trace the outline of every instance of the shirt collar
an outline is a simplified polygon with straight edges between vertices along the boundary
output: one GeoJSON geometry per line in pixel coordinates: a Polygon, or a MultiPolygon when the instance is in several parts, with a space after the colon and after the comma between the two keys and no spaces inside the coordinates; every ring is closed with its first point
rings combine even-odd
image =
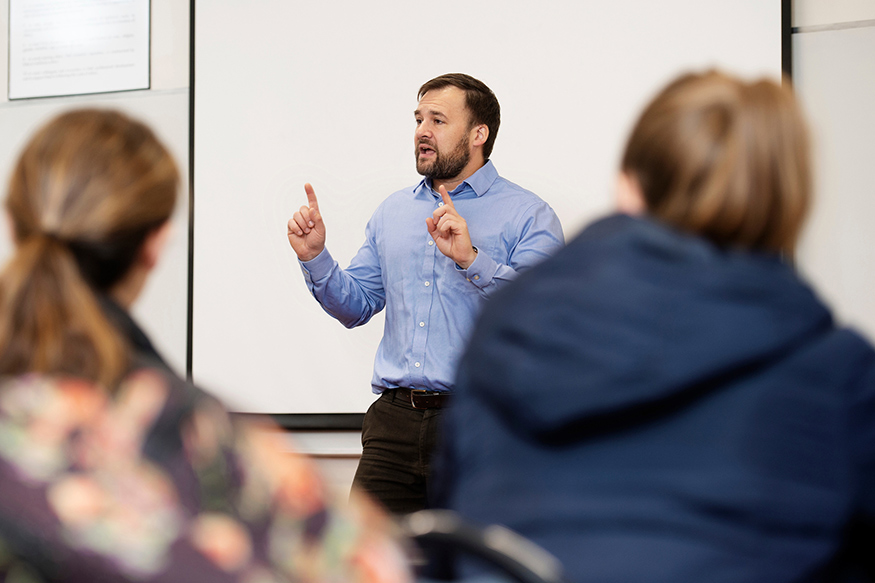
{"type": "MultiPolygon", "coordinates": [[[[480,168],[474,173],[466,179],[455,189],[449,193],[452,196],[464,192],[466,188],[470,188],[479,197],[484,195],[492,185],[498,176],[498,173],[490,159],[480,168]]],[[[425,191],[433,194],[433,196],[438,196],[432,188],[432,181],[428,178],[423,178],[414,190],[416,194],[425,191]]]]}

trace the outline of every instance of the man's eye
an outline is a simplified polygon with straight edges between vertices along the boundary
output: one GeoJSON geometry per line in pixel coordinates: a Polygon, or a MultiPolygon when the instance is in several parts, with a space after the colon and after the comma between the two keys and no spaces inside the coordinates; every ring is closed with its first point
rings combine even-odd
{"type": "Polygon", "coordinates": [[[443,120],[437,119],[433,122],[436,124],[443,124],[444,122],[443,120]]]}
{"type": "Polygon", "coordinates": [[[421,125],[422,121],[421,119],[416,119],[415,121],[416,125],[421,125]]]}

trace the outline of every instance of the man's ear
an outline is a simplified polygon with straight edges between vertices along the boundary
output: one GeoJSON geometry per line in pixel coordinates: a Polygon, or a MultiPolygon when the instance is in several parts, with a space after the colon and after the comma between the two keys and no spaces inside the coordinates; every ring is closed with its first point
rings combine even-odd
{"type": "Polygon", "coordinates": [[[485,124],[479,124],[472,128],[473,136],[471,142],[472,146],[483,146],[487,140],[489,136],[489,127],[485,124]]]}
{"type": "Polygon", "coordinates": [[[617,177],[615,191],[616,206],[618,211],[630,215],[642,215],[646,213],[647,209],[646,202],[640,185],[635,177],[625,172],[621,171],[617,177]]]}
{"type": "Polygon", "coordinates": [[[150,232],[146,237],[141,248],[139,258],[145,267],[151,270],[157,263],[172,233],[171,222],[169,219],[160,226],[150,232]]]}

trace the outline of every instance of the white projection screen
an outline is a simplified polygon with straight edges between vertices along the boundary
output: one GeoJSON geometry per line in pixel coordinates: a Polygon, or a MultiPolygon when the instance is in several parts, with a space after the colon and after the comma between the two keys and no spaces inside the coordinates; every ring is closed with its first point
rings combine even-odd
{"type": "Polygon", "coordinates": [[[501,175],[539,194],[557,211],[569,240],[589,221],[611,210],[613,183],[622,144],[637,113],[658,88],[682,71],[718,67],[743,76],[780,76],[782,57],[782,5],[781,1],[621,0],[447,0],[426,5],[399,0],[301,2],[285,0],[194,0],[193,296],[191,366],[194,380],[221,396],[234,409],[241,412],[306,415],[363,413],[374,398],[370,388],[373,360],[384,322],[380,315],[361,328],[348,330],[326,314],[309,294],[285,233],[287,220],[306,200],[302,184],[312,182],[319,197],[331,252],[344,268],[363,241],[366,221],[386,195],[417,182],[412,141],[417,88],[426,80],[446,72],[466,72],[492,87],[502,105],[502,122],[492,158],[501,175]]]}

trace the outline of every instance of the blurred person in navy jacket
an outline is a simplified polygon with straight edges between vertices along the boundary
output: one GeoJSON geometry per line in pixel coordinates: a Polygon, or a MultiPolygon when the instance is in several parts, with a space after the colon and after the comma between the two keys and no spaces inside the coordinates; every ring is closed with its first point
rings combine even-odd
{"type": "Polygon", "coordinates": [[[661,91],[642,112],[625,146],[617,188],[619,213],[593,222],[564,249],[495,296],[480,318],[458,372],[456,400],[449,411],[437,471],[437,505],[454,509],[473,522],[504,524],[556,554],[572,581],[635,583],[841,581],[869,580],[875,551],[857,552],[868,544],[875,505],[875,351],[858,333],[837,325],[825,305],[789,262],[810,204],[809,146],[803,115],[790,87],[766,79],[746,81],[715,71],[680,76],[661,91]]]}

